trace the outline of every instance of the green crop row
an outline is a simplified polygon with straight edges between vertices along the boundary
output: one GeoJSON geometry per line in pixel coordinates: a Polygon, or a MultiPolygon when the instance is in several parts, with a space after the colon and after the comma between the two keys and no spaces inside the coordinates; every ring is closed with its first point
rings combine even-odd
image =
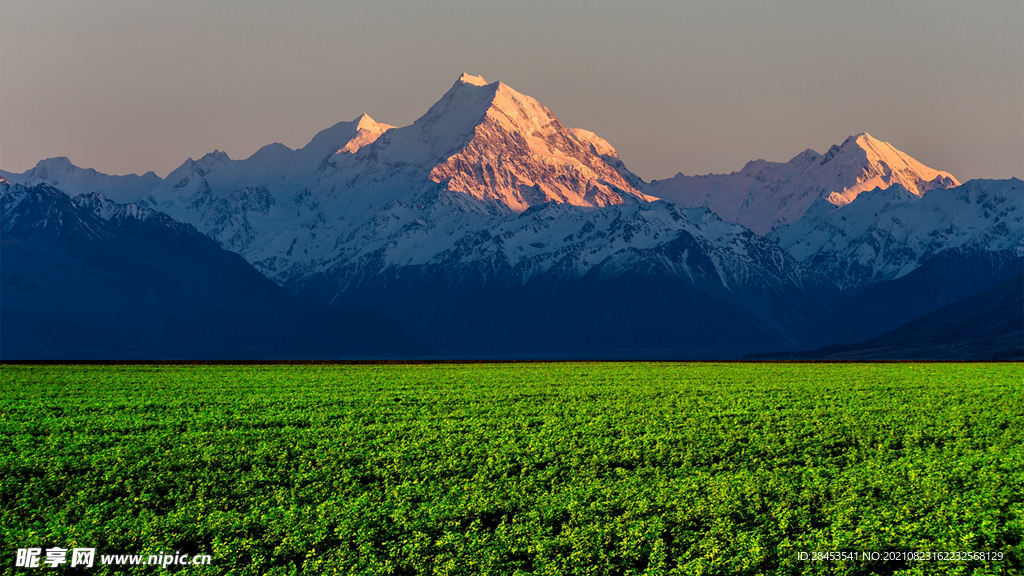
{"type": "MultiPolygon", "coordinates": [[[[1017,364],[709,364],[558,363],[534,364],[139,366],[0,366],[0,562],[10,574],[61,573],[62,568],[15,568],[15,552],[21,547],[95,547],[99,553],[155,554],[162,551],[213,555],[210,567],[178,568],[187,574],[649,574],[1012,574],[1024,569],[1024,367],[1017,364]],[[813,552],[889,552],[999,553],[1003,560],[812,560],[813,552]]],[[[96,567],[90,573],[154,573],[159,567],[96,567]]]]}

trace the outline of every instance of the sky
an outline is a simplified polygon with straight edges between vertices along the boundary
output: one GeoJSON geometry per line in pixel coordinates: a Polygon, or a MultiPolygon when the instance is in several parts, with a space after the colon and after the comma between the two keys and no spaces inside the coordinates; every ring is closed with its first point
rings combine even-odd
{"type": "Polygon", "coordinates": [[[754,158],[784,162],[809,147],[821,153],[854,133],[866,132],[959,179],[1024,177],[1024,4],[1020,0],[772,1],[509,1],[143,0],[4,0],[0,6],[0,168],[20,173],[46,157],[67,156],[77,165],[112,174],[155,172],[162,177],[186,160],[217,149],[242,159],[272,141],[299,148],[320,130],[365,112],[378,121],[404,127],[424,113],[465,72],[500,81],[546,105],[566,126],[591,129],[614,145],[629,168],[645,179],[735,171],[754,158]]]}

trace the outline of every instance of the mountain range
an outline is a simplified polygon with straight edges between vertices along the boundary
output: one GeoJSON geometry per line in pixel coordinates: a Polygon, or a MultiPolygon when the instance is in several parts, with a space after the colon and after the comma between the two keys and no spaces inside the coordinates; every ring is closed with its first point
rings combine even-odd
{"type": "MultiPolygon", "coordinates": [[[[893,327],[892,318],[862,321],[881,297],[886,306],[923,315],[999,283],[1021,268],[1024,246],[1021,180],[957,180],[868,135],[852,136],[822,155],[808,149],[786,164],[756,160],[732,175],[679,176],[648,183],[628,170],[611,144],[588,130],[565,127],[545,106],[503,84],[465,74],[411,126],[397,128],[364,115],[322,131],[299,150],[271,143],[242,161],[218,151],[185,163],[162,179],[154,175],[109,176],[73,166],[66,158],[50,159],[21,174],[4,172],[4,198],[59,190],[91,214],[152,213],[205,235],[221,249],[239,254],[258,276],[274,281],[295,302],[375,310],[415,339],[421,352],[450,357],[733,357],[749,351],[790,349],[873,336],[893,327]],[[908,289],[916,270],[930,270],[927,297],[908,289]],[[852,317],[857,329],[843,331],[843,319],[852,317]],[[973,282],[960,280],[967,269],[973,282]]],[[[4,200],[4,246],[11,217],[31,220],[43,217],[15,213],[4,200]]]]}
{"type": "Polygon", "coordinates": [[[863,192],[897,185],[919,197],[932,190],[957,186],[959,182],[950,174],[927,167],[889,144],[878,140],[865,133],[847,138],[842,144],[832,146],[824,155],[808,149],[785,164],[760,160],[750,162],[740,171],[725,175],[687,176],[680,174],[670,179],[653,182],[649,188],[651,194],[689,206],[706,206],[727,220],[739,222],[759,234],[766,234],[779,225],[793,223],[814,205],[823,203],[836,207],[849,204],[863,192]]]}

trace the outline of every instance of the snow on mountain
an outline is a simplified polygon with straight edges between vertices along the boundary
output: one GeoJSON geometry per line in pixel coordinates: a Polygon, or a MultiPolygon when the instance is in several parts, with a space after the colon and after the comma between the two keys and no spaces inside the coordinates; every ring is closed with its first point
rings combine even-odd
{"type": "Polygon", "coordinates": [[[122,223],[133,221],[141,222],[152,221],[171,230],[183,231],[194,228],[187,224],[179,222],[164,213],[134,203],[118,203],[98,193],[87,193],[72,197],[72,204],[77,207],[103,219],[109,222],[122,223]]]}
{"type": "Polygon", "coordinates": [[[460,144],[457,151],[432,168],[429,177],[434,182],[446,182],[447,189],[464,193],[481,200],[495,200],[518,212],[531,206],[550,201],[575,205],[597,207],[649,199],[639,192],[614,168],[605,162],[590,142],[581,141],[546,108],[534,99],[517,92],[501,82],[480,85],[480,77],[474,77],[474,83],[460,79],[439,103],[413,125],[410,136],[419,132],[417,140],[423,141],[425,134],[434,135],[438,125],[458,127],[440,141],[460,144]],[[473,122],[468,132],[461,120],[473,122]]]}
{"type": "MultiPolygon", "coordinates": [[[[300,150],[273,143],[240,161],[217,151],[187,162],[147,190],[112,184],[116,198],[104,190],[74,200],[102,217],[146,217],[150,208],[193,226],[246,259],[267,276],[295,293],[329,302],[343,302],[352,291],[389,282],[443,283],[461,278],[519,288],[539,280],[571,286],[638,276],[671,280],[660,287],[669,293],[681,286],[707,294],[752,317],[768,332],[796,339],[816,312],[802,313],[800,299],[830,298],[822,279],[846,289],[901,276],[944,249],[963,246],[988,250],[1021,250],[1020,181],[976,181],[948,190],[956,180],[863,133],[821,155],[809,149],[785,164],[756,160],[734,174],[675,178],[647,185],[626,169],[613,146],[590,131],[566,128],[545,106],[503,84],[464,74],[423,116],[399,129],[364,116],[324,129],[300,150]]],[[[35,178],[48,178],[77,193],[87,179],[115,178],[45,160],[37,166],[35,178]]]]}
{"type": "Polygon", "coordinates": [[[765,234],[778,225],[794,222],[818,200],[822,199],[836,206],[848,204],[864,191],[898,185],[918,196],[935,189],[948,188],[960,184],[951,174],[927,167],[889,144],[878,140],[865,133],[847,138],[841,145],[833,146],[823,155],[808,149],[786,163],[758,160],[750,162],[739,172],[701,176],[685,176],[681,174],[669,179],[651,183],[645,190],[649,194],[688,206],[708,207],[726,220],[741,223],[760,234],[765,234]]]}
{"type": "Polygon", "coordinates": [[[169,174],[167,178],[146,195],[138,199],[142,204],[165,212],[180,220],[194,225],[229,250],[245,254],[249,246],[264,232],[272,232],[275,227],[288,228],[293,206],[292,196],[316,184],[336,157],[348,156],[373,142],[393,126],[375,121],[364,114],[350,122],[341,122],[319,133],[304,147],[294,150],[277,143],[264,146],[247,159],[233,160],[220,150],[209,153],[198,160],[190,159],[169,174]]]}
{"type": "Polygon", "coordinates": [[[934,190],[920,197],[900,185],[861,193],[849,204],[836,206],[819,199],[797,222],[774,229],[769,236],[799,261],[827,277],[842,288],[856,288],[870,283],[902,277],[936,254],[948,249],[960,248],[990,252],[1008,250],[1024,257],[1024,183],[1018,179],[1004,180],[973,180],[954,188],[934,190]]]}
{"type": "MultiPolygon", "coordinates": [[[[445,190],[460,193],[505,211],[520,212],[533,205],[549,201],[595,207],[652,199],[638,191],[586,141],[580,140],[547,109],[534,99],[517,92],[501,82],[487,84],[481,77],[464,74],[440,100],[411,125],[388,132],[372,145],[347,158],[339,159],[334,166],[336,176],[330,185],[334,190],[359,188],[363,183],[399,179],[418,184],[428,181],[442,185],[445,190]]],[[[615,151],[604,142],[603,153],[615,151]]]]}
{"type": "Polygon", "coordinates": [[[409,339],[393,319],[367,310],[345,310],[293,298],[237,255],[225,250],[191,226],[174,221],[167,215],[137,206],[121,205],[94,193],[72,197],[44,183],[30,187],[0,182],[0,229],[3,233],[2,324],[4,358],[47,359],[259,359],[278,358],[317,359],[423,353],[423,347],[409,339]]]}
{"type": "Polygon", "coordinates": [[[72,196],[85,193],[95,192],[102,193],[111,198],[125,200],[133,200],[142,197],[159,184],[161,180],[153,171],[140,175],[132,174],[120,176],[103,174],[95,170],[76,167],[66,156],[41,160],[34,168],[19,174],[0,170],[0,175],[12,184],[21,184],[29,187],[38,184],[46,184],[59,189],[72,196]]]}
{"type": "MultiPolygon", "coordinates": [[[[740,225],[723,221],[706,208],[687,209],[664,201],[607,206],[599,209],[548,202],[509,217],[471,213],[445,214],[440,219],[418,218],[414,208],[396,205],[372,230],[388,229],[390,234],[343,244],[337,257],[311,266],[294,266],[276,277],[291,292],[315,300],[366,306],[365,297],[394,292],[397,286],[405,286],[411,296],[443,286],[478,285],[477,296],[510,290],[520,300],[540,284],[570,291],[590,286],[579,302],[601,302],[598,291],[620,279],[642,278],[661,287],[670,286],[710,294],[722,306],[733,306],[763,330],[795,343],[811,325],[811,318],[823,291],[816,277],[806,274],[793,258],[775,244],[740,225]],[[814,293],[805,299],[795,295],[814,293]]],[[[407,320],[411,322],[423,312],[414,310],[407,320]]],[[[466,314],[468,309],[458,308],[452,314],[466,314]]],[[[272,273],[269,263],[257,262],[272,273]]]]}
{"type": "Polygon", "coordinates": [[[377,122],[365,114],[349,122],[341,122],[320,132],[304,147],[294,150],[278,143],[265,146],[246,159],[233,160],[223,152],[216,150],[197,160],[189,159],[173,172],[145,198],[154,205],[183,206],[204,202],[202,197],[225,198],[243,188],[265,188],[272,193],[293,193],[315,182],[320,173],[333,156],[351,154],[374,141],[393,126],[377,122]]]}
{"type": "Polygon", "coordinates": [[[597,155],[620,174],[631,186],[638,190],[642,190],[647,185],[640,177],[628,170],[623,162],[619,157],[617,150],[613,147],[607,141],[596,134],[590,131],[578,128],[570,128],[569,131],[574,137],[590,147],[591,152],[597,155]]]}
{"type": "Polygon", "coordinates": [[[456,273],[459,267],[487,268],[495,271],[495,279],[521,284],[542,275],[551,274],[566,278],[579,278],[600,268],[600,275],[614,277],[643,259],[643,253],[674,242],[682,235],[692,238],[702,254],[712,254],[713,265],[704,270],[688,265],[686,259],[675,261],[662,259],[652,264],[673,275],[687,277],[708,276],[716,285],[740,288],[754,275],[773,276],[775,283],[802,286],[805,280],[793,259],[772,243],[738,224],[725,222],[704,208],[687,209],[665,201],[614,206],[598,210],[553,203],[538,205],[508,219],[479,217],[473,224],[460,229],[441,223],[410,218],[416,213],[392,210],[388,219],[408,222],[394,227],[392,235],[368,246],[365,250],[338,258],[336,264],[362,271],[363,262],[374,261],[378,271],[391,267],[430,265],[443,265],[456,273]]]}
{"type": "Polygon", "coordinates": [[[75,249],[82,240],[104,242],[112,237],[111,230],[91,214],[84,218],[72,199],[64,192],[44,183],[28,186],[0,181],[0,214],[2,218],[1,234],[6,237],[32,241],[44,241],[49,244],[63,245],[75,249]]]}
{"type": "MultiPolygon", "coordinates": [[[[414,274],[428,284],[444,278],[476,278],[487,284],[518,286],[542,278],[571,285],[584,277],[612,279],[633,274],[664,278],[713,293],[754,315],[769,332],[795,338],[802,326],[793,296],[810,281],[786,252],[738,224],[726,223],[705,209],[685,209],[643,194],[631,184],[614,148],[593,133],[565,128],[543,105],[503,84],[464,74],[439,101],[409,127],[381,130],[375,141],[347,148],[349,142],[320,149],[336,151],[320,159],[304,180],[279,177],[288,167],[273,167],[275,155],[288,156],[281,147],[265,147],[261,166],[249,166],[217,152],[184,164],[147,198],[147,203],[192,224],[247,259],[268,276],[295,293],[326,302],[345,303],[348,294],[362,286],[414,274]],[[777,304],[785,320],[773,319],[774,306],[757,304],[755,294],[777,304]]],[[[343,134],[353,140],[356,129],[343,134]]]]}
{"type": "Polygon", "coordinates": [[[613,147],[592,133],[566,129],[546,107],[499,82],[489,84],[478,76],[463,75],[437,103],[411,125],[396,129],[365,117],[324,130],[304,148],[293,152],[278,144],[265,147],[248,159],[235,161],[218,151],[185,163],[143,199],[146,204],[196,226],[228,248],[240,253],[271,276],[279,279],[307,271],[361,257],[392,241],[392,236],[410,226],[441,232],[403,249],[406,261],[422,261],[450,247],[459,235],[508,219],[534,205],[549,202],[595,207],[655,200],[634,188],[613,147]]]}
{"type": "MultiPolygon", "coordinates": [[[[94,240],[110,239],[110,230],[145,227],[149,230],[163,230],[165,234],[200,235],[192,226],[177,221],[166,214],[135,204],[121,204],[94,192],[80,194],[72,198],[65,192],[47,184],[37,184],[30,186],[10,183],[0,176],[0,207],[4,220],[2,232],[29,238],[49,237],[73,243],[83,238],[94,240]],[[110,224],[97,224],[94,216],[110,224]]],[[[209,239],[202,236],[206,242],[211,243],[209,239]]]]}

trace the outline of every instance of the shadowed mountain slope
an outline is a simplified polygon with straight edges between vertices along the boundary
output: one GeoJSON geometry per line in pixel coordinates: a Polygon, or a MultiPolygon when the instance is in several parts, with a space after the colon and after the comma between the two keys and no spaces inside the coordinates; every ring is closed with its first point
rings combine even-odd
{"type": "Polygon", "coordinates": [[[3,185],[0,206],[2,213],[2,311],[0,321],[2,359],[314,359],[401,356],[423,353],[424,348],[404,334],[397,322],[377,312],[336,308],[299,300],[268,280],[239,256],[226,251],[188,225],[175,222],[164,214],[132,205],[120,205],[94,194],[72,198],[44,184],[30,188],[3,185]]]}
{"type": "Polygon", "coordinates": [[[1011,278],[988,290],[964,298],[872,339],[854,344],[827,347],[798,354],[798,358],[837,360],[994,360],[1024,361],[1024,273],[1019,272],[1011,278]]]}

